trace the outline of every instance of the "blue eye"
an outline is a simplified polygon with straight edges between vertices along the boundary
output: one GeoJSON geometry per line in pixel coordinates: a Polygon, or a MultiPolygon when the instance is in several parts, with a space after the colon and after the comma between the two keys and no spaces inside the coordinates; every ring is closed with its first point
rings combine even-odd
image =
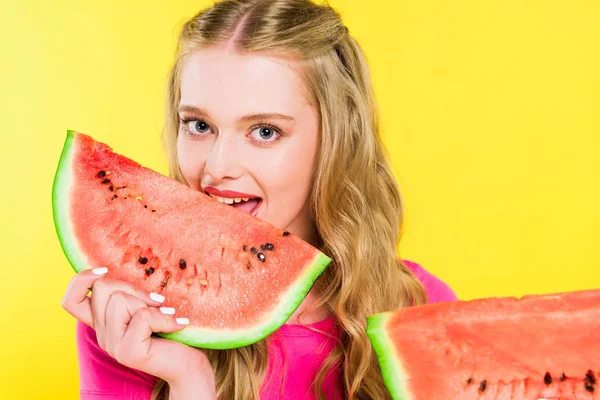
{"type": "Polygon", "coordinates": [[[271,144],[280,139],[282,135],[280,130],[273,126],[263,123],[257,126],[252,130],[251,135],[253,141],[260,145],[266,145],[271,144]]]}
{"type": "Polygon", "coordinates": [[[203,121],[193,121],[196,123],[192,126],[198,130],[198,132],[203,132],[207,130],[208,129],[208,125],[203,121]]]}
{"type": "Polygon", "coordinates": [[[273,125],[267,123],[263,121],[259,121],[252,129],[250,136],[253,142],[260,146],[270,146],[280,139],[283,135],[280,129],[273,125]]]}
{"type": "Polygon", "coordinates": [[[186,121],[182,121],[187,125],[188,130],[193,134],[205,134],[209,128],[208,124],[205,121],[201,120],[190,120],[186,121]]]}

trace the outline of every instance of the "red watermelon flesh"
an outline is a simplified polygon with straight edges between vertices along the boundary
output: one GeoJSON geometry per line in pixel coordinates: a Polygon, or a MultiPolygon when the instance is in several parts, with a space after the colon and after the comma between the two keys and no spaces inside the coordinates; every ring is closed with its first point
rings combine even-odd
{"type": "Polygon", "coordinates": [[[544,399],[585,400],[600,399],[600,289],[547,295],[532,295],[521,298],[495,298],[433,304],[407,308],[368,317],[367,333],[377,354],[385,382],[394,400],[436,400],[441,399],[464,400],[479,399],[533,400],[544,399]]]}
{"type": "Polygon", "coordinates": [[[282,325],[300,304],[315,281],[330,261],[328,257],[298,237],[167,177],[150,170],[123,156],[114,153],[110,147],[85,135],[69,131],[54,182],[53,193],[53,208],[55,224],[62,247],[74,270],[108,266],[107,277],[122,280],[147,290],[160,293],[166,297],[164,305],[175,308],[178,316],[190,318],[190,325],[178,332],[161,335],[196,347],[213,348],[231,348],[247,345],[262,339],[282,325]]]}

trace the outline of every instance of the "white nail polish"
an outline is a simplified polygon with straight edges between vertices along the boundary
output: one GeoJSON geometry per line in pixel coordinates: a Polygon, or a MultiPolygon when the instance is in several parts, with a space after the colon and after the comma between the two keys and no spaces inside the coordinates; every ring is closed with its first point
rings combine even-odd
{"type": "Polygon", "coordinates": [[[181,318],[176,318],[176,323],[180,325],[188,325],[190,322],[188,318],[187,318],[179,317],[181,318]]]}
{"type": "Polygon", "coordinates": [[[100,267],[92,269],[92,273],[96,275],[103,275],[107,273],[108,272],[108,268],[106,267],[100,267]]]}
{"type": "Polygon", "coordinates": [[[169,315],[174,315],[175,313],[175,309],[171,307],[160,307],[160,311],[164,314],[169,315]]]}
{"type": "Polygon", "coordinates": [[[164,296],[157,293],[152,292],[151,294],[150,292],[150,299],[157,302],[161,303],[165,301],[165,297],[164,296]]]}

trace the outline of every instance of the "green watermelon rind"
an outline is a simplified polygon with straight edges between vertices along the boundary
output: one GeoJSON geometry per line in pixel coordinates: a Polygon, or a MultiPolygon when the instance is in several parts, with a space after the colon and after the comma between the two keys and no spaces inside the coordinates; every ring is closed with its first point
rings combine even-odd
{"type": "Polygon", "coordinates": [[[54,224],[62,249],[74,270],[78,272],[88,268],[88,263],[84,255],[77,247],[78,242],[70,224],[66,223],[70,218],[70,197],[60,194],[67,193],[72,185],[73,180],[72,173],[72,161],[74,153],[73,149],[76,131],[68,130],[66,139],[63,148],[53,183],[52,200],[54,224]]]}
{"type": "Polygon", "coordinates": [[[191,346],[215,349],[226,349],[245,346],[252,344],[267,337],[285,323],[299,306],[315,282],[332,259],[319,252],[313,260],[311,264],[302,277],[298,278],[295,283],[284,298],[270,314],[266,314],[265,323],[258,325],[253,329],[244,331],[243,338],[234,330],[217,330],[215,335],[215,329],[191,327],[171,333],[157,333],[162,337],[173,339],[191,346]],[[218,338],[218,341],[200,340],[210,336],[218,338]],[[280,315],[274,319],[269,318],[269,315],[280,315]]]}
{"type": "Polygon", "coordinates": [[[391,311],[367,317],[367,327],[366,332],[369,338],[377,356],[384,381],[391,395],[393,400],[410,400],[414,399],[408,388],[407,376],[406,372],[401,363],[401,359],[398,354],[392,340],[388,334],[387,325],[392,315],[391,311]]]}
{"type": "MultiPolygon", "coordinates": [[[[191,346],[212,349],[226,349],[245,346],[256,342],[265,338],[285,323],[300,305],[316,280],[332,260],[319,251],[302,276],[297,279],[278,306],[268,314],[265,314],[265,322],[250,329],[229,330],[193,327],[191,326],[172,333],[156,333],[160,336],[178,341],[191,346]],[[279,315],[274,319],[270,318],[271,315],[279,315]]],[[[68,130],[67,135],[55,176],[53,185],[52,198],[54,224],[62,249],[75,272],[96,267],[90,266],[86,256],[78,247],[78,242],[70,223],[70,197],[66,195],[72,186],[73,181],[72,168],[75,145],[76,131],[68,130]]]]}

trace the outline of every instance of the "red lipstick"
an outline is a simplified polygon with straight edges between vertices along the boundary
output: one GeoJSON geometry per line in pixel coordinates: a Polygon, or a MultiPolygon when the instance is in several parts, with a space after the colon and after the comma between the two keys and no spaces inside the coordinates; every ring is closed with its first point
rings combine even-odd
{"type": "Polygon", "coordinates": [[[260,197],[252,194],[243,193],[235,191],[227,190],[219,190],[216,188],[208,186],[202,188],[204,191],[216,196],[227,198],[258,198],[260,197]]]}

